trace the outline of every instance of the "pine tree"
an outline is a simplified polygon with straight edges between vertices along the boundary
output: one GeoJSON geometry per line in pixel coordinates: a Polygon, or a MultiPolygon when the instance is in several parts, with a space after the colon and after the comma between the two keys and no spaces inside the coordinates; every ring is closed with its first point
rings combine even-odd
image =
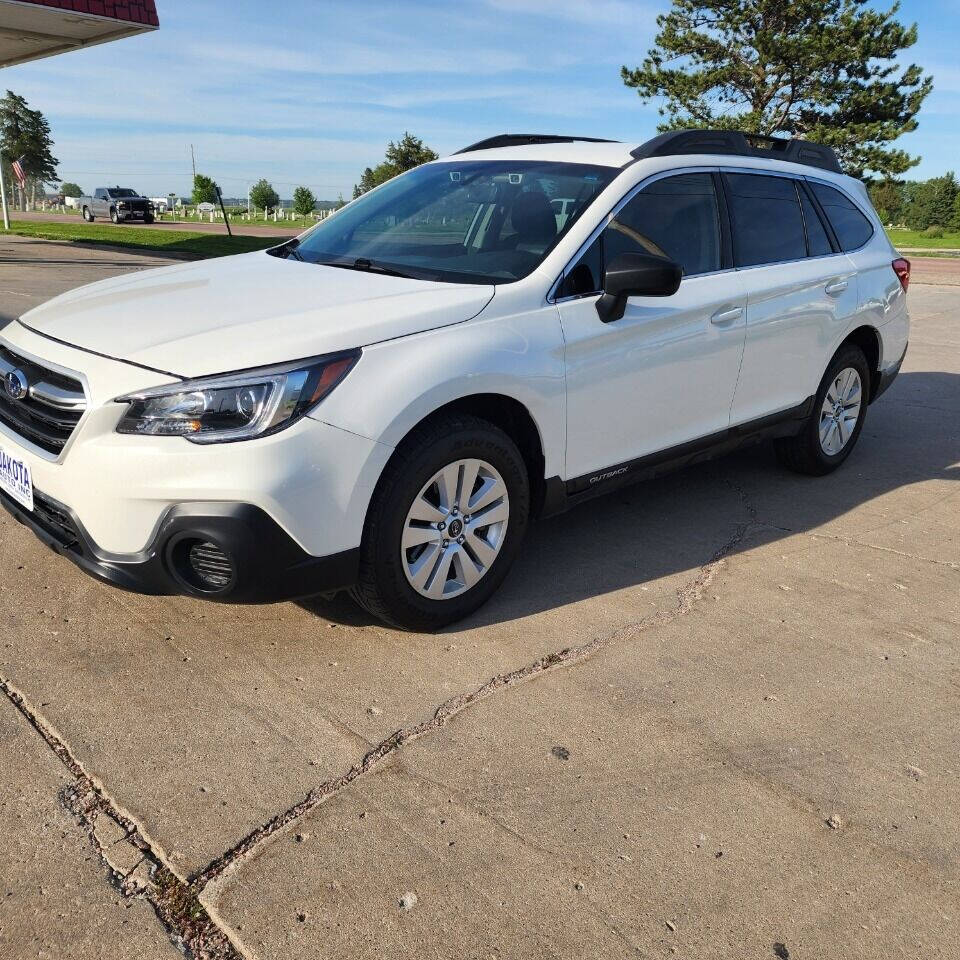
{"type": "Polygon", "coordinates": [[[5,98],[0,99],[0,155],[4,174],[12,188],[17,185],[21,209],[26,209],[27,190],[20,188],[12,176],[10,165],[16,160],[20,160],[28,179],[31,194],[35,197],[38,187],[42,192],[45,185],[58,182],[57,160],[52,154],[53,140],[48,122],[39,110],[32,110],[24,98],[7,89],[5,98]]]}
{"type": "Polygon", "coordinates": [[[785,134],[827,144],[836,149],[847,172],[858,176],[869,170],[886,177],[902,173],[920,160],[888,145],[917,126],[916,116],[933,83],[916,64],[900,67],[899,55],[917,41],[916,25],[906,26],[895,20],[899,2],[885,12],[871,8],[865,0],[674,0],[670,11],[657,17],[659,33],[640,68],[622,67],[621,78],[646,101],[663,98],[661,130],[686,127],[736,129],[759,134],[785,134]]]}
{"type": "Polygon", "coordinates": [[[354,186],[353,197],[356,198],[401,173],[438,158],[438,154],[423,143],[422,139],[405,132],[404,136],[398,143],[390,142],[386,150],[384,161],[374,168],[367,167],[363,172],[359,183],[354,186]]]}

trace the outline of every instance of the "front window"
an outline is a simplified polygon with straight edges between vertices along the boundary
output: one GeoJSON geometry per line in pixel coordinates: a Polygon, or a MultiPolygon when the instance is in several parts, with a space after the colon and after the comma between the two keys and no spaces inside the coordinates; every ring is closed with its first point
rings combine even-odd
{"type": "Polygon", "coordinates": [[[602,292],[605,266],[622,253],[641,253],[672,259],[681,266],[684,277],[721,270],[722,258],[719,208],[712,175],[706,172],[676,175],[656,180],[643,188],[627,202],[565,276],[558,292],[558,297],[581,296],[602,292]]]}
{"type": "Polygon", "coordinates": [[[110,194],[113,199],[121,199],[138,197],[138,195],[134,190],[126,188],[119,188],[110,190],[110,194]]]}
{"type": "Polygon", "coordinates": [[[390,182],[353,203],[277,253],[314,263],[391,273],[437,281],[477,283],[510,283],[531,273],[620,170],[601,166],[547,162],[475,160],[424,165],[390,182]]]}

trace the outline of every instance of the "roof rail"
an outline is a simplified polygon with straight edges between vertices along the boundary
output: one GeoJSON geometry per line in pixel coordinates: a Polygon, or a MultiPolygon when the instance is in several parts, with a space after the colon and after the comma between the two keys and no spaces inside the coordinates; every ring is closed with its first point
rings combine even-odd
{"type": "Polygon", "coordinates": [[[586,137],[540,134],[500,134],[477,142],[459,150],[457,154],[504,147],[540,144],[582,142],[616,142],[607,139],[586,137]]]}
{"type": "Polygon", "coordinates": [[[837,157],[832,147],[803,140],[773,137],[728,130],[683,130],[664,133],[650,140],[630,152],[635,159],[686,154],[712,154],[746,156],[782,160],[816,167],[838,173],[843,173],[837,157]]]}

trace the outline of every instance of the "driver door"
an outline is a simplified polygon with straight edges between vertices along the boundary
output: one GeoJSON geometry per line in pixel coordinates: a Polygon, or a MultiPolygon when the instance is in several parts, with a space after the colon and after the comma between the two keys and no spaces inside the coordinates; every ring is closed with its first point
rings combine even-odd
{"type": "Polygon", "coordinates": [[[746,297],[737,273],[731,269],[729,243],[725,241],[714,177],[711,173],[673,174],[647,184],[626,203],[563,278],[557,300],[565,341],[568,424],[566,478],[592,485],[629,471],[631,462],[727,430],[744,348],[746,324],[746,297]],[[666,256],[680,264],[685,273],[678,292],[669,298],[630,297],[623,318],[604,324],[596,311],[605,263],[626,251],[666,256]]]}

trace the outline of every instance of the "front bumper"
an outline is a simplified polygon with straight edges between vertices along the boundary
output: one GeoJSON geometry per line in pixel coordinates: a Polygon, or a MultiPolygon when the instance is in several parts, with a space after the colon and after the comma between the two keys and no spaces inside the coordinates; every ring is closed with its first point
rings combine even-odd
{"type": "Polygon", "coordinates": [[[341,589],[357,582],[359,548],[319,558],[306,553],[264,510],[250,504],[218,502],[179,504],[166,511],[149,546],[136,555],[112,555],[99,549],[70,508],[36,490],[34,511],[30,513],[0,492],[0,503],[16,520],[30,528],[44,543],[97,579],[125,590],[154,595],[184,594],[230,603],[263,603],[298,598],[341,589]],[[213,543],[230,562],[232,573],[227,583],[213,590],[196,579],[185,565],[183,546],[192,543],[213,543]]]}

